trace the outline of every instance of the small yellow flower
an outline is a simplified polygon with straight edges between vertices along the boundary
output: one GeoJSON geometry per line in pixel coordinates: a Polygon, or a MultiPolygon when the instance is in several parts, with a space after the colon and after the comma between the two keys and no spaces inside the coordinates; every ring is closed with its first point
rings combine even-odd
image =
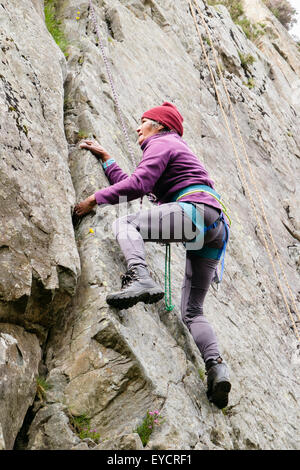
{"type": "Polygon", "coordinates": [[[81,18],[77,16],[76,19],[77,20],[79,20],[81,18]]]}
{"type": "Polygon", "coordinates": [[[90,233],[94,233],[94,231],[91,227],[89,230],[90,233]]]}

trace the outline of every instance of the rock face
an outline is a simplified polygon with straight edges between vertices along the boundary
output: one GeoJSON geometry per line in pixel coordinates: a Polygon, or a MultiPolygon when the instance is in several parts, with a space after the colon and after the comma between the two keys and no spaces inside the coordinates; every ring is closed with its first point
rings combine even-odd
{"type": "Polygon", "coordinates": [[[273,74],[272,78],[276,83],[276,88],[280,89],[283,97],[299,112],[300,102],[300,77],[299,48],[294,40],[292,42],[288,32],[264,4],[259,0],[243,0],[243,7],[248,18],[254,23],[259,23],[263,24],[267,34],[260,37],[257,41],[257,46],[263,53],[274,65],[272,68],[273,74]]]}
{"type": "Polygon", "coordinates": [[[63,122],[63,82],[66,71],[65,58],[53,41],[31,1],[23,2],[22,9],[16,1],[1,3],[1,56],[3,72],[0,77],[1,83],[1,157],[0,170],[1,174],[0,191],[1,202],[0,255],[0,321],[23,324],[28,329],[36,329],[45,334],[42,327],[48,328],[54,322],[56,313],[65,307],[75,290],[79,269],[79,259],[71,223],[71,208],[75,198],[68,163],[68,154],[63,122]],[[43,38],[40,47],[36,48],[36,43],[41,33],[43,38]],[[25,15],[25,22],[20,20],[25,15]]]}
{"type": "Polygon", "coordinates": [[[34,379],[38,372],[38,366],[41,359],[41,353],[38,340],[36,336],[27,332],[20,326],[9,324],[1,324],[0,341],[0,374],[1,378],[0,387],[1,406],[0,415],[0,420],[2,429],[4,448],[9,449],[13,447],[16,435],[23,423],[23,419],[28,409],[32,404],[36,393],[36,384],[34,379]]]}
{"type": "MultiPolygon", "coordinates": [[[[139,436],[134,432],[149,410],[159,409],[165,421],[155,428],[145,449],[299,449],[299,353],[291,319],[281,296],[239,172],[187,1],[93,1],[96,15],[134,153],[135,165],[142,156],[134,133],[144,110],[168,100],[176,104],[184,117],[184,138],[205,164],[233,219],[224,278],[220,291],[209,291],[204,310],[217,333],[223,355],[231,367],[232,387],[229,406],[222,412],[207,402],[203,362],[189,332],[180,319],[180,289],[184,268],[185,249],[178,244],[172,248],[172,278],[174,311],[166,313],[163,302],[152,306],[138,305],[126,311],[110,310],[105,301],[106,294],[119,285],[119,275],[126,268],[110,226],[115,218],[124,214],[125,206],[99,207],[75,225],[75,238],[71,217],[73,204],[109,184],[96,157],[78,148],[79,139],[87,136],[98,139],[129,174],[134,168],[121,127],[87,2],[79,5],[73,0],[56,3],[56,12],[69,45],[66,60],[46,29],[40,2],[5,0],[1,2],[1,74],[0,251],[0,365],[5,372],[0,378],[0,447],[35,449],[142,449],[139,436]],[[90,434],[82,441],[72,424],[73,418],[89,417],[90,434]],[[44,375],[50,388],[33,406],[37,375],[44,375]],[[101,437],[96,448],[90,438],[95,428],[101,437]]],[[[299,131],[300,56],[291,38],[259,0],[255,12],[263,11],[271,25],[257,45],[247,39],[223,6],[211,7],[198,1],[216,48],[253,171],[285,271],[286,278],[299,309],[300,224],[297,209],[299,205],[299,131]]],[[[243,153],[205,29],[197,17],[221,97],[242,160],[243,153]]],[[[148,243],[146,247],[149,268],[158,283],[164,278],[164,247],[148,243]]],[[[245,8],[252,21],[262,21],[245,0],[245,8]]],[[[253,199],[258,202],[245,160],[243,162],[253,199]]],[[[129,205],[130,213],[139,210],[138,200],[129,205]]],[[[288,296],[292,317],[298,321],[294,305],[288,296]]],[[[144,208],[151,206],[144,197],[144,208]]]]}

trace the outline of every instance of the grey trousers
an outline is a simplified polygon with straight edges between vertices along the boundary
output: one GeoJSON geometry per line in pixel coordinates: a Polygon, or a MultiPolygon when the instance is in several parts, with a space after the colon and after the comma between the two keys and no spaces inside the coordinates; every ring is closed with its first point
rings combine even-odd
{"type": "MultiPolygon", "coordinates": [[[[169,203],[117,219],[113,225],[114,233],[127,262],[128,268],[136,264],[147,266],[145,258],[144,242],[170,243],[175,242],[188,242],[196,237],[197,231],[190,218],[178,203],[169,203]]],[[[216,268],[219,261],[212,259],[199,257],[189,248],[186,252],[186,261],[185,274],[182,288],[181,305],[181,318],[191,333],[204,361],[218,358],[220,354],[216,336],[212,327],[203,314],[203,306],[204,300],[215,273],[216,268]]],[[[222,249],[224,227],[222,221],[217,227],[207,232],[203,240],[204,246],[222,249]]],[[[204,204],[196,204],[197,209],[201,215],[206,226],[212,224],[219,216],[219,210],[204,204]]]]}

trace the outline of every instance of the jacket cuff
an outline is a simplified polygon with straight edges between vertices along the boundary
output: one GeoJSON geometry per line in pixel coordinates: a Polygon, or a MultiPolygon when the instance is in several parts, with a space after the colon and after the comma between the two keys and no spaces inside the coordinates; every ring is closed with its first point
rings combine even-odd
{"type": "Polygon", "coordinates": [[[102,164],[104,170],[106,170],[111,164],[115,163],[115,159],[112,158],[108,160],[103,163],[102,164]]]}

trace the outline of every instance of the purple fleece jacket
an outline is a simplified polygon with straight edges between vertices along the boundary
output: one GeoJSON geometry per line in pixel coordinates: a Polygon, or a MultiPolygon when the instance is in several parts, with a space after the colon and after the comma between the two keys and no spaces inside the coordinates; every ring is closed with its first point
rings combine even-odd
{"type": "MultiPolygon", "coordinates": [[[[127,200],[130,201],[141,197],[151,192],[156,195],[159,203],[166,203],[171,202],[173,194],[189,185],[200,184],[207,185],[214,188],[213,182],[210,178],[207,171],[180,136],[175,132],[159,133],[145,139],[141,146],[143,152],[143,156],[141,161],[133,173],[129,176],[114,162],[104,171],[111,185],[108,187],[100,190],[95,193],[97,204],[118,204],[120,196],[127,196],[127,200]]],[[[214,197],[206,193],[201,192],[186,196],[179,201],[184,203],[184,201],[205,203],[216,208],[220,209],[221,207],[214,197]]]]}

